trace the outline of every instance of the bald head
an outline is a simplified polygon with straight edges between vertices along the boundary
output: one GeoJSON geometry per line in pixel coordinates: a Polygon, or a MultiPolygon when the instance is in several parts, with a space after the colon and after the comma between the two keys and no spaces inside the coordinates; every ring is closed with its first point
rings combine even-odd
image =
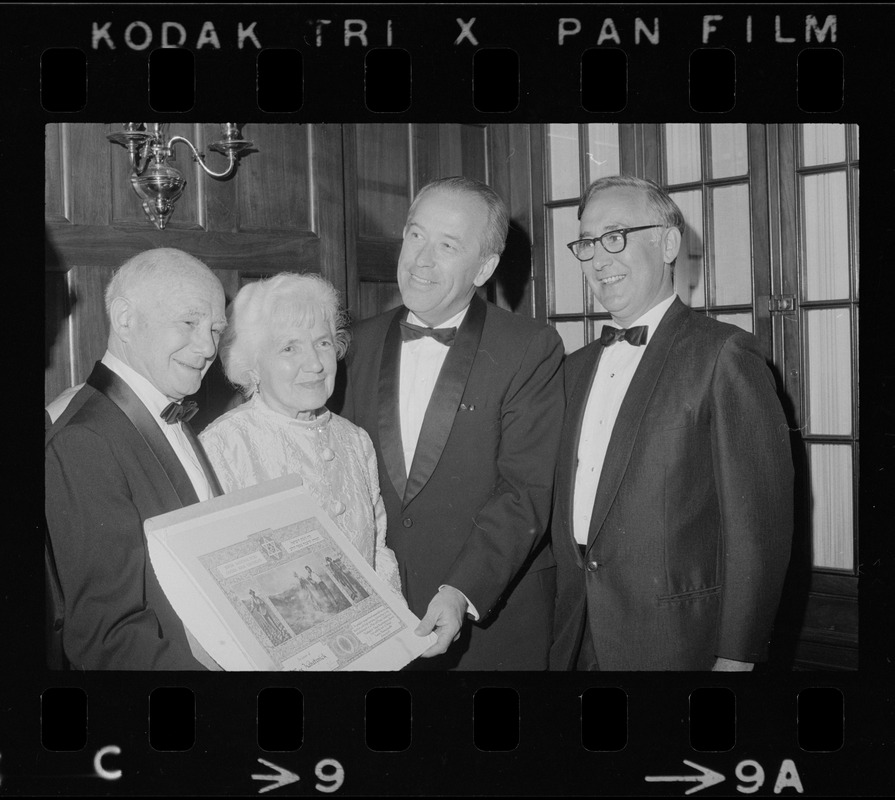
{"type": "Polygon", "coordinates": [[[105,303],[110,322],[109,350],[150,382],[163,394],[174,401],[197,391],[202,378],[215,357],[219,338],[226,324],[224,292],[219,281],[205,264],[185,252],[169,248],[161,248],[140,253],[121,266],[112,277],[105,294],[105,303]]]}
{"type": "Polygon", "coordinates": [[[222,291],[219,281],[205,264],[186,252],[172,248],[159,248],[141,252],[127,261],[114,273],[105,291],[105,306],[107,314],[110,314],[113,301],[119,296],[132,301],[142,298],[151,299],[165,293],[165,288],[169,287],[182,278],[188,276],[222,291]]]}

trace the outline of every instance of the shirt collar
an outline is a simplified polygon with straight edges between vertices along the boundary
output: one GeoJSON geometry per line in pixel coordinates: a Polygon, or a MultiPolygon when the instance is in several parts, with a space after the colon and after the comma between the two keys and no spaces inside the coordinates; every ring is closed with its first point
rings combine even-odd
{"type": "MultiPolygon", "coordinates": [[[[468,312],[468,305],[454,316],[437,326],[439,328],[459,327],[468,312]]],[[[408,312],[407,322],[425,327],[430,327],[411,311],[408,312]]]]}
{"type": "MultiPolygon", "coordinates": [[[[644,325],[648,326],[646,345],[651,341],[654,332],[677,296],[673,291],[670,296],[658,303],[634,321],[628,328],[644,325]]],[[[616,328],[621,328],[614,320],[610,320],[609,324],[616,328]]]]}
{"type": "Polygon", "coordinates": [[[172,401],[162,393],[147,379],[107,350],[101,360],[104,365],[125,381],[152,414],[156,417],[160,415],[162,410],[172,401]]]}

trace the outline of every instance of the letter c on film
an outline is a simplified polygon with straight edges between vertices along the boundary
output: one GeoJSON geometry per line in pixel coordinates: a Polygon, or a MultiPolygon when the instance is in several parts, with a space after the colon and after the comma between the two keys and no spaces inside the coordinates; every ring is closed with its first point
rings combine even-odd
{"type": "Polygon", "coordinates": [[[103,757],[109,754],[116,755],[120,755],[121,751],[120,747],[113,745],[109,745],[99,750],[94,759],[94,768],[98,776],[107,780],[116,780],[122,777],[122,770],[108,770],[103,767],[102,762],[103,757]]]}

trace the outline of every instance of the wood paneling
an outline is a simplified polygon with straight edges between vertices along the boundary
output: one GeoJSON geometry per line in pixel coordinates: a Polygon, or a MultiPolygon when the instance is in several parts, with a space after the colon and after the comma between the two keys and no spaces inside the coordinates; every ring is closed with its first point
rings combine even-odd
{"type": "Polygon", "coordinates": [[[70,385],[70,359],[69,350],[71,341],[70,334],[69,318],[72,310],[70,305],[66,274],[61,272],[46,272],[45,277],[45,405],[70,385]]]}
{"type": "MultiPolygon", "coordinates": [[[[239,228],[239,207],[237,191],[240,184],[243,162],[241,158],[236,173],[231,179],[223,180],[202,178],[201,186],[204,199],[204,210],[201,198],[199,210],[203,228],[209,231],[236,233],[239,228]]],[[[208,144],[220,138],[220,124],[207,123],[200,126],[202,147],[207,153],[208,144]]],[[[214,152],[207,154],[206,164],[216,172],[222,171],[226,162],[222,155],[214,152]]],[[[251,140],[251,136],[244,133],[243,137],[251,140]]]]}
{"type": "Polygon", "coordinates": [[[797,524],[795,543],[772,642],[772,664],[782,669],[853,669],[857,667],[859,630],[858,597],[858,582],[855,576],[812,571],[810,550],[804,541],[807,533],[805,526],[797,524]]]}
{"type": "MultiPolygon", "coordinates": [[[[205,214],[204,204],[205,190],[209,181],[193,158],[192,152],[186,144],[181,142],[174,145],[170,164],[181,171],[186,181],[184,192],[178,201],[168,223],[168,228],[188,230],[200,228],[205,214]]],[[[195,145],[200,152],[206,151],[206,160],[211,168],[220,171],[226,162],[219,154],[207,152],[206,143],[203,139],[203,124],[171,123],[168,129],[168,138],[176,135],[183,136],[195,145]]],[[[136,199],[140,214],[137,221],[142,225],[146,219],[139,202],[131,186],[131,192],[136,199]]],[[[125,183],[112,185],[127,185],[130,181],[126,176],[125,183]]]]}
{"type": "Polygon", "coordinates": [[[530,126],[521,124],[508,125],[494,125],[489,128],[489,161],[491,165],[491,185],[507,204],[510,217],[510,228],[505,249],[493,280],[495,302],[504,308],[530,316],[534,315],[533,282],[532,180],[530,168],[530,126]]]}
{"type": "Polygon", "coordinates": [[[537,319],[546,320],[548,311],[547,290],[547,215],[544,209],[544,202],[546,195],[547,167],[547,125],[532,125],[530,129],[530,159],[529,163],[531,186],[531,200],[534,220],[531,232],[533,261],[533,273],[543,277],[535,282],[533,288],[534,314],[537,319]]]}
{"type": "Polygon", "coordinates": [[[44,128],[46,133],[45,144],[46,157],[45,168],[45,219],[62,222],[67,220],[65,215],[64,178],[66,166],[63,156],[63,128],[58,125],[48,125],[44,128]]]}
{"type": "Polygon", "coordinates": [[[357,171],[357,194],[358,226],[357,235],[362,238],[400,238],[411,199],[411,191],[409,149],[409,126],[404,124],[357,124],[356,129],[357,171]]]}
{"type": "Polygon", "coordinates": [[[401,294],[396,282],[384,282],[360,281],[360,300],[358,312],[353,317],[353,321],[369,318],[389,309],[394,308],[402,304],[401,294]]]}
{"type": "Polygon", "coordinates": [[[491,178],[488,167],[488,133],[491,127],[482,125],[459,125],[461,153],[461,172],[452,174],[460,174],[479,181],[490,183],[491,178]]]}
{"type": "Polygon", "coordinates": [[[359,273],[361,281],[368,280],[383,282],[396,282],[397,264],[401,248],[401,242],[374,242],[359,240],[356,246],[359,273]]]}
{"type": "Polygon", "coordinates": [[[311,129],[309,150],[312,167],[313,205],[313,222],[320,244],[318,257],[319,271],[340,290],[344,303],[352,293],[348,288],[354,286],[357,279],[346,270],[345,215],[344,184],[342,178],[342,137],[338,126],[321,125],[311,129]]]}
{"type": "Polygon", "coordinates": [[[812,577],[803,623],[798,631],[798,642],[795,653],[794,666],[803,669],[856,669],[858,665],[858,604],[856,579],[850,576],[832,576],[820,574],[812,577]]]}
{"type": "Polygon", "coordinates": [[[803,639],[799,642],[793,667],[797,670],[834,670],[841,671],[858,669],[858,651],[855,642],[850,642],[843,646],[839,646],[825,642],[812,641],[807,639],[803,639]]]}
{"type": "Polygon", "coordinates": [[[464,175],[462,124],[447,124],[437,126],[436,131],[436,153],[438,168],[436,178],[464,175]]]}
{"type": "Polygon", "coordinates": [[[252,140],[258,153],[249,153],[242,158],[236,178],[240,232],[270,232],[281,231],[313,233],[313,226],[311,216],[311,159],[309,129],[307,125],[271,124],[267,125],[246,126],[244,136],[252,140]]]}
{"type": "MultiPolygon", "coordinates": [[[[72,124],[65,126],[63,133],[68,139],[67,151],[70,162],[65,166],[71,186],[71,199],[70,222],[76,225],[108,225],[111,218],[110,200],[111,196],[110,166],[114,157],[127,162],[127,152],[117,145],[113,145],[105,138],[110,126],[99,124],[72,124]]],[[[128,180],[125,187],[133,196],[133,191],[128,180]]],[[[134,195],[139,213],[143,216],[139,203],[134,195]]]]}
{"type": "Polygon", "coordinates": [[[768,302],[771,292],[771,239],[768,209],[768,176],[766,125],[750,125],[748,138],[750,179],[752,253],[753,265],[755,334],[761,344],[763,352],[770,356],[774,355],[774,332],[768,302]]]}
{"type": "Polygon", "coordinates": [[[440,154],[440,129],[448,127],[435,124],[416,123],[411,126],[413,146],[413,194],[417,194],[420,188],[433,180],[443,176],[440,154]]]}
{"type": "Polygon", "coordinates": [[[345,305],[349,313],[357,314],[360,302],[361,263],[357,257],[358,229],[357,182],[357,147],[355,126],[345,125],[342,129],[341,141],[342,159],[342,175],[344,240],[344,256],[346,264],[346,284],[345,305]]]}
{"type": "Polygon", "coordinates": [[[104,307],[104,290],[114,270],[112,267],[78,266],[69,271],[69,277],[73,308],[71,316],[74,345],[73,385],[84,381],[89,374],[95,362],[101,358],[106,349],[109,329],[104,307]]]}
{"type": "Polygon", "coordinates": [[[488,133],[490,129],[506,127],[463,124],[413,124],[413,129],[415,181],[414,192],[435,179],[460,175],[485,182],[489,182],[488,165],[488,133]]]}
{"type": "Polygon", "coordinates": [[[345,204],[346,238],[349,243],[346,249],[349,258],[348,273],[357,281],[350,293],[352,314],[355,319],[367,318],[401,303],[395,276],[402,241],[403,229],[412,194],[422,184],[416,174],[421,158],[425,161],[430,151],[431,138],[437,135],[436,126],[417,126],[382,124],[355,125],[354,134],[344,138],[346,152],[350,149],[350,157],[346,159],[345,204]],[[413,135],[414,175],[410,174],[410,139],[413,135]]]}
{"type": "Polygon", "coordinates": [[[185,250],[212,267],[224,269],[242,269],[249,265],[275,272],[284,270],[301,271],[320,271],[320,241],[315,237],[303,237],[262,234],[219,233],[170,229],[158,232],[147,219],[146,225],[136,229],[124,229],[100,226],[71,226],[47,225],[47,233],[57,253],[62,269],[81,264],[91,264],[116,267],[132,256],[144,250],[159,247],[172,247],[185,250]]]}
{"type": "Polygon", "coordinates": [[[227,305],[233,300],[241,285],[240,283],[241,273],[234,270],[224,269],[212,269],[213,272],[220,281],[224,289],[227,305]]]}

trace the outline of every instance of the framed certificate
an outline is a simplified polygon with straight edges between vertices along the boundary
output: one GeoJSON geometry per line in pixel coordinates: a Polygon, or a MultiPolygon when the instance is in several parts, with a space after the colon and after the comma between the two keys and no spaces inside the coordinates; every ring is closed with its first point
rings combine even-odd
{"type": "Polygon", "coordinates": [[[162,588],[190,634],[224,670],[299,671],[398,670],[422,653],[435,641],[435,635],[418,636],[413,632],[419,622],[398,592],[381,579],[303,486],[300,476],[287,476],[146,520],[144,525],[151,561],[162,588]]]}

